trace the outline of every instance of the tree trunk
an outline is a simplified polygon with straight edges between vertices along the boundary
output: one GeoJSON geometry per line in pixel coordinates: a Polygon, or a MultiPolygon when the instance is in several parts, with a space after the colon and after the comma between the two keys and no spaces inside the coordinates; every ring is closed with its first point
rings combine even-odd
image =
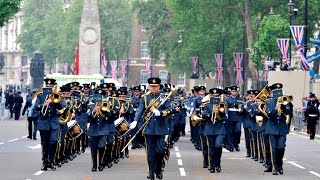
{"type": "MultiPolygon", "coordinates": [[[[246,69],[245,76],[249,78],[248,74],[249,72],[252,79],[253,87],[253,88],[257,88],[256,77],[257,79],[255,72],[255,66],[252,60],[251,59],[251,54],[253,42],[253,33],[251,25],[250,16],[250,0],[244,0],[244,13],[243,11],[245,30],[246,36],[246,40],[249,51],[247,51],[246,58],[248,61],[248,65],[246,69]]],[[[246,81],[248,79],[246,78],[245,78],[246,81]]]]}

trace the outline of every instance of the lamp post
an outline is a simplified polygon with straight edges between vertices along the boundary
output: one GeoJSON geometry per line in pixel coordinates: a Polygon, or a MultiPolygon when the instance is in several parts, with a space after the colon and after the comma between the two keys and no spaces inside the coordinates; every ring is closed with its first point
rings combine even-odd
{"type": "Polygon", "coordinates": [[[307,49],[308,45],[307,47],[308,32],[308,0],[305,0],[305,20],[304,18],[305,23],[305,27],[304,34],[305,32],[304,45],[304,55],[307,59],[307,49]]]}
{"type": "Polygon", "coordinates": [[[225,65],[224,58],[225,60],[224,55],[224,48],[225,34],[225,29],[223,28],[221,32],[222,40],[222,52],[221,50],[222,55],[223,69],[223,86],[225,89],[225,79],[226,75],[225,77],[226,73],[225,65]]]}
{"type": "MultiPolygon", "coordinates": [[[[292,23],[292,14],[294,11],[294,6],[295,6],[293,2],[291,1],[293,0],[289,0],[289,3],[287,5],[289,13],[289,24],[291,27],[292,23]]],[[[289,27],[289,55],[290,65],[292,61],[290,60],[292,60],[291,57],[292,59],[291,55],[292,57],[291,52],[292,54],[291,45],[291,31],[289,27]]]]}

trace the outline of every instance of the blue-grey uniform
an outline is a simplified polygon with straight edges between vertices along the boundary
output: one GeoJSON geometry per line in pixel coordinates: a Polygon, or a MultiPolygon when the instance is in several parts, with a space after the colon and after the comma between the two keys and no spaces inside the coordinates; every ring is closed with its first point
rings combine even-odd
{"type": "MultiPolygon", "coordinates": [[[[228,109],[228,117],[226,120],[226,132],[227,132],[225,140],[225,144],[228,149],[232,151],[234,147],[237,151],[241,150],[239,148],[241,132],[242,112],[241,105],[242,100],[240,96],[239,95],[235,96],[230,95],[226,100],[227,105],[228,109]]],[[[230,86],[231,90],[234,90],[233,87],[238,88],[235,86],[230,86]]]]}
{"type": "MultiPolygon", "coordinates": [[[[146,145],[147,159],[148,164],[149,172],[148,178],[154,179],[154,174],[162,177],[161,167],[164,156],[164,152],[165,140],[164,142],[165,135],[169,135],[169,123],[165,119],[165,117],[173,113],[171,106],[169,101],[161,102],[164,100],[158,91],[157,93],[152,93],[144,96],[140,100],[139,106],[135,115],[134,121],[141,121],[144,113],[146,118],[150,118],[148,122],[143,129],[143,134],[145,138],[146,145]],[[159,111],[154,110],[151,112],[152,106],[159,111]],[[155,101],[155,105],[150,104],[155,101]],[[159,103],[164,103],[159,107],[157,107],[161,104],[159,103]]],[[[148,80],[149,86],[155,86],[159,87],[161,80],[158,78],[149,78],[148,80]]]]}
{"type": "Polygon", "coordinates": [[[218,96],[222,94],[222,90],[217,88],[213,88],[209,90],[209,91],[212,96],[210,99],[210,103],[206,104],[203,111],[202,116],[205,120],[206,118],[206,123],[204,133],[207,139],[208,150],[209,160],[209,169],[211,173],[214,173],[215,171],[220,172],[221,170],[221,164],[222,146],[224,137],[226,133],[225,124],[226,115],[224,111],[219,111],[215,117],[214,106],[220,103],[220,98],[218,96]]]}
{"type": "MultiPolygon", "coordinates": [[[[200,96],[196,96],[192,99],[191,104],[191,112],[197,114],[195,115],[200,116],[201,111],[200,107],[202,98],[200,96]]],[[[200,133],[200,127],[198,123],[197,125],[193,126],[193,136],[194,144],[196,149],[201,150],[201,146],[200,133]]]]}
{"type": "MultiPolygon", "coordinates": [[[[99,151],[99,165],[98,170],[102,171],[104,167],[103,160],[104,160],[105,146],[107,144],[106,139],[107,141],[107,136],[113,134],[114,132],[114,125],[112,129],[109,125],[114,123],[112,118],[111,117],[112,113],[111,110],[107,111],[102,111],[101,109],[96,111],[95,111],[93,106],[89,106],[90,110],[88,116],[90,125],[88,131],[88,136],[90,136],[90,140],[91,154],[93,162],[92,171],[96,171],[97,169],[97,151],[99,151]]],[[[94,93],[99,94],[105,94],[104,90],[99,89],[94,93]]]]}
{"type": "MultiPolygon", "coordinates": [[[[42,148],[42,157],[43,165],[42,170],[47,170],[47,168],[55,169],[54,165],[53,165],[55,153],[56,151],[58,138],[59,128],[60,130],[59,118],[60,112],[57,111],[66,108],[66,103],[62,98],[61,102],[57,103],[53,103],[53,102],[48,105],[44,105],[45,100],[49,96],[45,96],[41,94],[39,94],[37,98],[37,100],[35,104],[35,109],[36,111],[40,111],[39,119],[37,128],[40,132],[42,148]]],[[[49,85],[53,85],[55,81],[54,79],[46,79],[44,80],[47,86],[49,85]]],[[[49,92],[48,95],[52,95],[52,93],[50,94],[49,92]]],[[[48,90],[50,91],[52,92],[52,90],[48,90]]]]}
{"type": "Polygon", "coordinates": [[[278,98],[282,96],[282,84],[278,83],[276,83],[269,87],[272,92],[272,96],[273,98],[268,99],[266,103],[266,112],[270,118],[267,124],[265,132],[270,135],[269,136],[271,147],[270,151],[271,151],[272,160],[273,168],[273,174],[277,176],[278,172],[281,174],[283,173],[283,167],[282,169],[283,162],[282,160],[284,155],[286,143],[286,136],[289,132],[287,122],[286,124],[287,117],[290,112],[288,105],[281,104],[280,107],[280,111],[276,110],[276,107],[277,103],[281,103],[282,102],[278,102],[278,98]]]}
{"type": "MultiPolygon", "coordinates": [[[[143,142],[143,138],[141,133],[139,131],[139,133],[136,137],[132,142],[132,146],[131,149],[140,148],[142,147],[143,142]]],[[[139,107],[140,97],[141,96],[132,96],[131,98],[131,102],[134,112],[135,114],[138,107],[139,107]]],[[[136,128],[132,130],[132,134],[136,134],[138,129],[142,126],[143,122],[144,121],[138,121],[137,127],[136,128]]],[[[133,86],[133,91],[141,91],[140,86],[135,86],[134,88],[133,86]]],[[[132,122],[134,119],[134,114],[132,117],[132,122]]]]}
{"type": "Polygon", "coordinates": [[[258,161],[258,149],[257,136],[258,126],[256,122],[256,115],[258,112],[258,104],[256,103],[251,103],[249,112],[249,116],[251,121],[250,131],[251,139],[252,150],[251,155],[252,159],[255,159],[255,161],[258,161]]]}

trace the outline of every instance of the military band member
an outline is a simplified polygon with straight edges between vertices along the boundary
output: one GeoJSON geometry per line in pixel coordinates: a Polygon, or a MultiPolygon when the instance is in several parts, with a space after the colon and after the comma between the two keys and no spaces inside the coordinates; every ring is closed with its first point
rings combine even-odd
{"type": "Polygon", "coordinates": [[[134,120],[130,125],[130,130],[136,127],[138,121],[142,120],[141,118],[144,112],[148,115],[145,116],[145,120],[149,120],[143,130],[144,137],[145,137],[147,157],[148,169],[149,170],[148,175],[148,179],[154,180],[154,174],[161,180],[163,175],[162,176],[161,167],[159,165],[164,157],[164,146],[165,140],[164,142],[165,135],[169,135],[169,125],[167,121],[165,121],[165,117],[173,112],[170,106],[170,102],[166,101],[160,108],[159,106],[162,100],[159,92],[161,81],[159,78],[149,78],[148,81],[150,94],[144,96],[140,101],[134,120]],[[151,118],[147,119],[146,118],[151,118]]]}
{"type": "Polygon", "coordinates": [[[204,133],[205,137],[206,136],[208,148],[209,160],[209,169],[210,173],[215,173],[215,171],[220,172],[221,170],[221,164],[222,146],[223,140],[226,133],[224,122],[226,117],[225,112],[226,107],[220,107],[219,104],[225,104],[221,99],[220,97],[222,93],[222,90],[218,88],[213,88],[209,90],[210,95],[210,99],[208,104],[205,105],[204,110],[202,116],[206,121],[204,133]]]}
{"type": "Polygon", "coordinates": [[[225,144],[228,150],[232,152],[234,148],[236,151],[240,151],[240,146],[239,148],[241,133],[242,112],[242,103],[243,101],[238,93],[239,88],[236,86],[230,86],[231,94],[227,99],[226,97],[226,101],[228,108],[228,117],[226,121],[226,131],[227,133],[225,139],[225,144]]]}
{"type": "Polygon", "coordinates": [[[285,150],[286,142],[286,136],[289,132],[287,124],[287,119],[289,115],[289,109],[288,105],[282,102],[281,103],[283,94],[282,89],[283,85],[279,83],[276,83],[270,86],[271,94],[272,98],[268,99],[266,106],[266,110],[269,120],[266,129],[266,133],[269,134],[271,149],[270,149],[273,168],[273,175],[278,175],[278,173],[283,174],[283,158],[285,150]]]}
{"type": "Polygon", "coordinates": [[[245,114],[243,118],[243,125],[245,137],[246,153],[247,151],[246,157],[251,157],[252,146],[251,141],[250,127],[251,127],[253,122],[250,117],[249,115],[250,107],[253,102],[254,96],[255,98],[254,90],[248,90],[247,93],[247,100],[245,104],[244,105],[244,114],[245,114]]]}
{"type": "MultiPolygon", "coordinates": [[[[42,155],[43,167],[40,169],[45,171],[49,168],[54,169],[56,168],[53,163],[54,163],[54,158],[57,147],[58,135],[60,127],[59,120],[60,111],[66,107],[66,103],[62,100],[61,102],[57,103],[52,102],[51,98],[41,96],[41,93],[37,99],[35,107],[36,110],[40,111],[40,113],[38,125],[38,129],[40,133],[42,148],[42,155]]],[[[55,83],[55,79],[44,79],[46,87],[52,87],[55,83]]]]}
{"type": "MultiPolygon", "coordinates": [[[[97,171],[97,154],[98,156],[99,164],[98,168],[101,172],[104,168],[103,159],[104,159],[106,140],[107,140],[107,136],[113,133],[109,128],[111,113],[109,108],[104,109],[102,108],[103,104],[104,101],[101,102],[96,102],[96,103],[95,107],[91,108],[89,114],[89,120],[90,124],[88,132],[88,134],[90,137],[91,156],[93,165],[92,166],[92,171],[97,171]]],[[[96,89],[95,93],[97,97],[102,99],[104,95],[106,95],[105,91],[101,89],[96,89]]],[[[112,123],[113,125],[113,120],[112,123]]]]}
{"type": "MultiPolygon", "coordinates": [[[[131,103],[133,107],[135,113],[137,110],[137,109],[139,106],[141,95],[141,87],[139,86],[134,86],[132,89],[131,103]]],[[[144,143],[143,140],[142,131],[140,131],[136,138],[132,141],[132,145],[131,149],[141,148],[144,143]]],[[[137,128],[135,128],[132,132],[132,134],[135,134],[140,127],[142,126],[143,122],[144,121],[137,121],[141,123],[139,123],[137,124],[137,128]]],[[[133,114],[132,121],[134,120],[134,116],[133,114]]]]}

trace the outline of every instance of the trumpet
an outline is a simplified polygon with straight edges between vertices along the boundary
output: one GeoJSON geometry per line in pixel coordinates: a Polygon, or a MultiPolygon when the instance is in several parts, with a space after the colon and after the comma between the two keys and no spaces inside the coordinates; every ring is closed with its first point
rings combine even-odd
{"type": "Polygon", "coordinates": [[[93,116],[94,117],[98,116],[98,115],[104,118],[106,117],[104,113],[109,112],[110,112],[110,108],[111,106],[109,101],[107,100],[103,100],[103,102],[101,104],[99,103],[96,104],[92,112],[93,116]]]}
{"type": "Polygon", "coordinates": [[[222,120],[222,117],[218,114],[220,113],[224,113],[227,108],[227,104],[225,102],[221,102],[218,104],[213,105],[213,109],[212,113],[211,120],[213,123],[214,125],[216,121],[217,120],[222,120]]]}

